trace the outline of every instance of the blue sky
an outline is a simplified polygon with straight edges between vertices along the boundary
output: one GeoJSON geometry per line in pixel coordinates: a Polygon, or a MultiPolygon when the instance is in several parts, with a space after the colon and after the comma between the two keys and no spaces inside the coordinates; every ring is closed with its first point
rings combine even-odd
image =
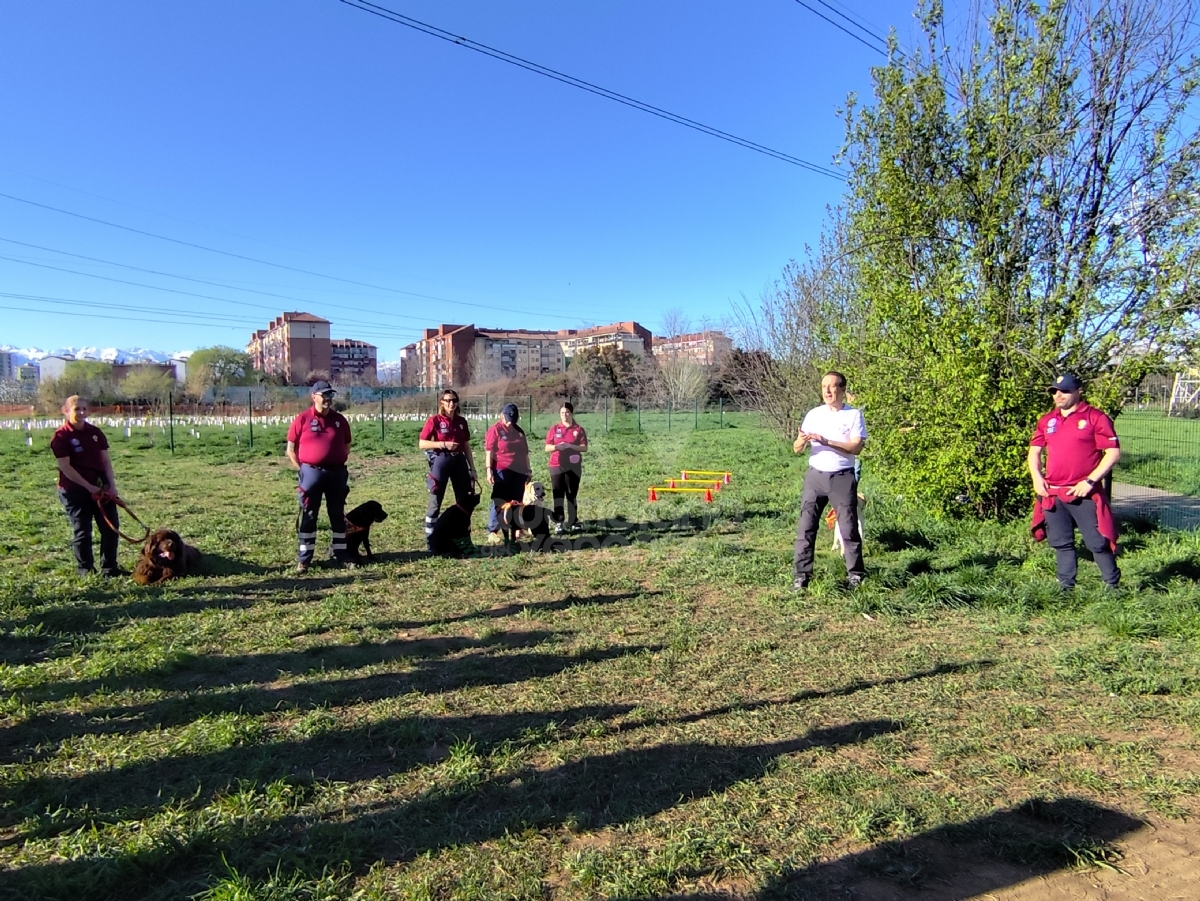
{"type": "MultiPolygon", "coordinates": [[[[241,345],[282,310],[304,309],[333,320],[333,336],[370,340],[388,360],[423,327],[445,321],[504,327],[560,328],[634,318],[656,331],[666,310],[680,307],[695,319],[722,320],[740,295],[755,297],[819,234],[826,207],[839,201],[842,183],[670,123],[392,23],[335,0],[178,3],[127,0],[114,4],[50,1],[0,6],[0,193],[41,205],[0,197],[0,343],[21,347],[110,346],[179,350],[215,344],[241,345]],[[222,251],[223,255],[86,220],[80,215],[222,251]]],[[[884,59],[792,0],[604,2],[386,0],[384,6],[423,21],[817,164],[831,167],[844,132],[837,112],[850,91],[870,94],[869,68],[884,59]]],[[[910,2],[806,0],[833,19],[832,6],[908,42],[914,33],[910,2]]]]}

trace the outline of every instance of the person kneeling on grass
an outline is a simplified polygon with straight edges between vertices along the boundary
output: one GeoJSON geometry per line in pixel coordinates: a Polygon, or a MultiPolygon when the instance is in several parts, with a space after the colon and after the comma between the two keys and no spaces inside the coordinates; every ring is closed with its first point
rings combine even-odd
{"type": "Polygon", "coordinates": [[[65,399],[62,409],[65,419],[64,425],[55,432],[50,446],[58,467],[58,492],[60,501],[70,520],[73,532],[72,546],[79,576],[85,577],[95,572],[92,544],[92,523],[94,518],[100,535],[101,572],[106,578],[125,574],[118,568],[119,525],[116,501],[119,497],[108,449],[108,442],[102,430],[87,422],[88,402],[76,394],[65,399]]]}

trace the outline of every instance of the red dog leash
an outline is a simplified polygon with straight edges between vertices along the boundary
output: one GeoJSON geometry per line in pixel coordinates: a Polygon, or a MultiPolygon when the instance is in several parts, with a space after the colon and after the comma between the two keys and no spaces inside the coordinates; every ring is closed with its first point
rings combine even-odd
{"type": "Polygon", "coordinates": [[[144,524],[121,498],[113,496],[102,490],[92,495],[102,518],[108,527],[126,541],[132,544],[141,545],[150,534],[150,528],[144,524]],[[111,501],[126,511],[135,522],[145,530],[144,534],[139,538],[132,538],[124,533],[112,523],[104,509],[105,501],[111,501]]]}

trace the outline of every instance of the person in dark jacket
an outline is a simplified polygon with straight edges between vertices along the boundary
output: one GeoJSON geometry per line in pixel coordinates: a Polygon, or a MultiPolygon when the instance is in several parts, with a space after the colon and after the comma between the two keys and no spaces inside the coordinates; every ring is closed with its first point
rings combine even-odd
{"type": "Polygon", "coordinates": [[[65,399],[62,409],[66,422],[53,435],[50,446],[58,467],[58,496],[72,526],[72,546],[78,574],[85,577],[95,572],[92,542],[92,523],[94,519],[100,535],[101,573],[107,577],[123,575],[118,565],[119,524],[116,500],[119,496],[108,450],[109,444],[103,432],[87,421],[88,402],[77,394],[65,399]]]}

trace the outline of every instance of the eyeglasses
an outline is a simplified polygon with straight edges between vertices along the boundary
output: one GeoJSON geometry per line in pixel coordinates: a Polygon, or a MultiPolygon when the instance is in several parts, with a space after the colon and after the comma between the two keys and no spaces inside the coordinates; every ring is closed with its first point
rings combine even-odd
{"type": "Polygon", "coordinates": [[[441,401],[442,403],[453,404],[457,405],[459,402],[457,398],[442,398],[441,401]]]}

